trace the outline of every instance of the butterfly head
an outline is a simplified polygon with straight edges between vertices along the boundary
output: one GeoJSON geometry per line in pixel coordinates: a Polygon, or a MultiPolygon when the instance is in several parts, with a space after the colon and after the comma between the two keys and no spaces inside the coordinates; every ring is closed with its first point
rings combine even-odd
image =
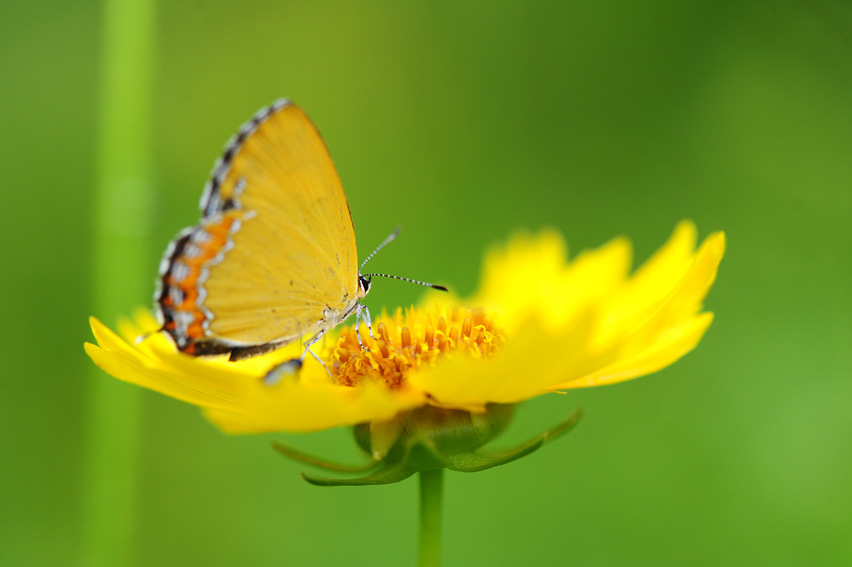
{"type": "Polygon", "coordinates": [[[359,274],[359,285],[361,292],[361,296],[366,296],[370,289],[371,285],[371,280],[372,274],[364,275],[359,274]]]}

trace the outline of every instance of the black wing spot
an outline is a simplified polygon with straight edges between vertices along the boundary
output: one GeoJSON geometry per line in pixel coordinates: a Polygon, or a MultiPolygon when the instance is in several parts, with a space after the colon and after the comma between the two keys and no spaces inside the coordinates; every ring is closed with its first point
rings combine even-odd
{"type": "Polygon", "coordinates": [[[270,352],[286,344],[283,340],[278,342],[274,342],[244,347],[230,347],[230,352],[229,361],[237,361],[246,359],[258,355],[270,352]]]}

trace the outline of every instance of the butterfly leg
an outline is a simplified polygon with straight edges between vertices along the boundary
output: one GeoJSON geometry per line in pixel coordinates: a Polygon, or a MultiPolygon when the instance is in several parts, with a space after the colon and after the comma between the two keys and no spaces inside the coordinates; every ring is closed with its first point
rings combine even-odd
{"type": "Polygon", "coordinates": [[[304,350],[301,356],[300,360],[303,362],[307,354],[310,353],[323,367],[332,379],[334,378],[329,369],[323,361],[310,347],[317,342],[320,338],[324,336],[326,330],[322,330],[315,335],[313,337],[303,344],[304,350]]]}
{"type": "Polygon", "coordinates": [[[356,334],[360,348],[364,351],[369,352],[369,349],[363,345],[360,333],[360,322],[362,311],[364,312],[364,318],[367,325],[370,338],[375,339],[372,330],[371,319],[369,309],[364,305],[358,303],[356,311],[356,334]]]}
{"type": "Polygon", "coordinates": [[[273,367],[263,378],[264,383],[268,386],[274,385],[289,376],[295,376],[301,368],[308,353],[310,353],[323,367],[333,380],[333,376],[324,362],[310,347],[320,339],[326,332],[322,331],[312,337],[303,344],[304,350],[300,357],[285,361],[273,367]]]}
{"type": "Polygon", "coordinates": [[[303,344],[304,350],[301,356],[301,360],[305,359],[307,353],[310,352],[315,356],[316,356],[310,349],[309,347],[316,343],[325,333],[327,331],[323,330],[316,334],[303,344]]]}
{"type": "Polygon", "coordinates": [[[329,369],[324,362],[314,351],[309,348],[311,347],[306,347],[302,356],[302,360],[308,352],[321,364],[328,374],[330,378],[334,378],[332,374],[329,369]]]}

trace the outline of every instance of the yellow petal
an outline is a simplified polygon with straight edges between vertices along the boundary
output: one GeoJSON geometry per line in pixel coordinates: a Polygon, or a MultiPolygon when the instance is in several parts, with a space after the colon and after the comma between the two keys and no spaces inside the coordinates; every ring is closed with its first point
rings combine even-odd
{"type": "MultiPolygon", "coordinates": [[[[491,359],[481,362],[463,358],[448,360],[410,375],[409,383],[429,393],[441,406],[478,408],[489,402],[513,403],[547,391],[612,383],[652,373],[674,362],[696,346],[712,321],[712,313],[696,314],[713,281],[724,250],[724,236],[721,232],[708,237],[697,252],[693,252],[695,244],[695,229],[691,222],[682,222],[667,244],[657,253],[629,280],[623,280],[630,246],[624,241],[616,240],[598,250],[580,256],[568,271],[550,270],[551,281],[545,284],[576,298],[577,305],[570,308],[561,305],[556,309],[571,314],[544,321],[530,309],[525,323],[511,332],[503,349],[491,359]],[[553,324],[562,321],[561,329],[553,324]]],[[[558,304],[561,297],[544,296],[538,300],[546,305],[558,304]]],[[[521,247],[527,261],[534,255],[521,247]]],[[[535,296],[538,288],[533,284],[531,293],[535,296]]],[[[553,248],[549,237],[547,247],[553,248]]]]}
{"type": "Polygon", "coordinates": [[[192,373],[176,372],[174,368],[166,365],[159,364],[157,360],[128,344],[96,319],[91,317],[92,330],[100,346],[88,343],[84,344],[86,352],[99,367],[109,374],[122,380],[142,386],[186,402],[201,406],[232,408],[239,400],[241,379],[246,377],[226,370],[204,366],[194,367],[192,373]]]}
{"type": "MultiPolygon", "coordinates": [[[[85,344],[86,352],[100,368],[115,377],[204,408],[212,421],[225,431],[237,433],[258,433],[284,430],[293,431],[306,431],[392,418],[396,413],[425,404],[423,394],[415,390],[389,391],[370,383],[358,388],[333,385],[323,367],[309,360],[298,377],[273,387],[264,384],[261,377],[275,364],[267,356],[234,363],[221,359],[199,359],[175,352],[165,339],[167,349],[157,348],[159,336],[151,336],[139,349],[129,344],[93,317],[92,328],[99,345],[85,344]]],[[[147,325],[125,321],[120,325],[127,336],[134,336],[147,325]]]]}
{"type": "Polygon", "coordinates": [[[617,362],[588,376],[559,384],[558,389],[606,384],[626,380],[654,372],[674,362],[695,347],[712,321],[712,313],[696,314],[714,281],[725,247],[724,233],[715,233],[706,239],[695,256],[695,260],[672,291],[652,315],[631,333],[622,336],[619,358],[617,362]]]}
{"type": "Polygon", "coordinates": [[[540,299],[540,310],[550,315],[545,320],[554,327],[563,326],[572,318],[584,310],[595,309],[603,302],[609,302],[613,293],[620,289],[628,275],[631,263],[632,251],[630,242],[623,238],[616,238],[597,249],[583,252],[555,279],[546,283],[545,292],[540,299]]]}
{"type": "Polygon", "coordinates": [[[672,295],[667,301],[665,309],[670,317],[685,312],[691,312],[699,308],[716,278],[719,264],[725,252],[725,235],[721,232],[709,235],[699,249],[694,263],[687,272],[672,295]]]}
{"type": "Polygon", "coordinates": [[[625,282],[623,286],[610,296],[603,306],[599,331],[599,340],[605,341],[620,333],[630,332],[645,322],[652,314],[656,312],[678,284],[695,260],[696,230],[692,221],[681,221],[667,243],[650,258],[625,282]]]}
{"type": "Polygon", "coordinates": [[[357,388],[334,385],[327,381],[323,383],[314,383],[295,380],[285,380],[280,384],[270,387],[259,382],[257,387],[251,388],[244,401],[244,411],[232,412],[210,409],[206,411],[207,417],[222,430],[231,433],[261,433],[279,431],[315,431],[343,425],[352,425],[378,420],[383,421],[392,419],[397,413],[424,405],[425,401],[423,394],[411,389],[393,392],[373,383],[367,383],[357,388]]]}
{"type": "Polygon", "coordinates": [[[428,393],[440,406],[467,409],[481,408],[488,403],[515,403],[552,390],[554,385],[568,377],[580,377],[606,366],[615,358],[615,351],[591,352],[584,347],[589,344],[592,331],[592,312],[587,312],[575,319],[574,324],[556,332],[537,318],[529,318],[517,331],[498,354],[488,359],[480,360],[461,356],[448,358],[433,366],[420,369],[409,376],[409,384],[428,393]]]}
{"type": "Polygon", "coordinates": [[[565,389],[596,386],[616,383],[656,372],[672,364],[694,348],[703,336],[713,319],[712,313],[703,313],[665,331],[654,344],[632,357],[619,359],[613,363],[591,374],[559,384],[555,389],[565,389]]]}
{"type": "Polygon", "coordinates": [[[487,253],[484,261],[479,290],[470,303],[496,312],[500,315],[503,326],[513,328],[529,315],[530,309],[537,309],[544,292],[542,285],[555,280],[566,264],[566,249],[564,240],[558,232],[552,229],[545,229],[535,236],[525,233],[518,233],[512,236],[505,246],[492,249],[487,253]]]}
{"type": "Polygon", "coordinates": [[[543,323],[554,327],[562,326],[573,316],[590,305],[606,298],[621,285],[628,273],[631,260],[631,245],[625,238],[618,238],[595,250],[585,251],[569,264],[566,257],[566,246],[560,234],[552,229],[547,229],[534,236],[523,233],[514,236],[504,248],[493,250],[486,256],[479,292],[469,303],[500,313],[502,326],[511,332],[531,316],[539,316],[543,323]]]}

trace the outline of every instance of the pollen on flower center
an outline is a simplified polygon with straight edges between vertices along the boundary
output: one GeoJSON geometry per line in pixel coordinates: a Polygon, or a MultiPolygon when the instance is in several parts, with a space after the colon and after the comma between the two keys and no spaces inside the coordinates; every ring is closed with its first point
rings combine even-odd
{"type": "Polygon", "coordinates": [[[374,327],[375,339],[370,338],[362,328],[362,341],[369,351],[361,350],[354,327],[345,328],[341,333],[333,353],[333,363],[331,371],[337,384],[355,386],[366,380],[382,381],[391,389],[399,388],[404,382],[406,373],[423,365],[432,364],[441,357],[456,353],[476,358],[485,358],[499,350],[505,340],[503,331],[495,325],[492,317],[484,311],[465,308],[435,309],[412,308],[403,313],[399,308],[392,317],[382,317],[374,327]]]}

